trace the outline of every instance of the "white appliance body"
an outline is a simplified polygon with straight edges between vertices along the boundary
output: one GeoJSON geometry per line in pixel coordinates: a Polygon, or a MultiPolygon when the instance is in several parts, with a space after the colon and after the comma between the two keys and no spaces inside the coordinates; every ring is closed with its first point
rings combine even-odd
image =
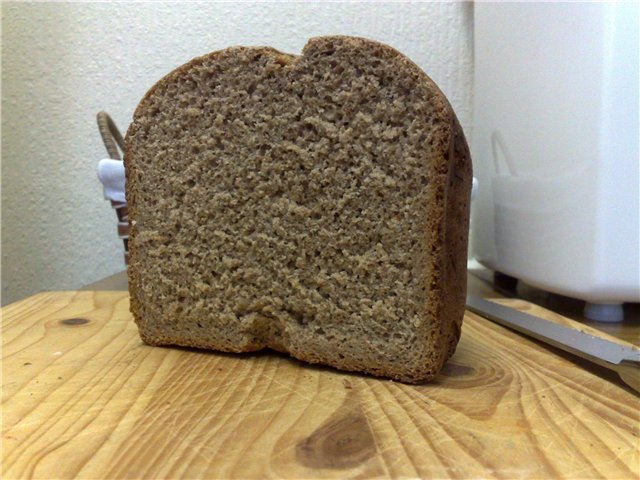
{"type": "Polygon", "coordinates": [[[600,304],[640,301],[640,198],[639,145],[638,3],[475,3],[475,46],[474,121],[472,156],[479,185],[473,208],[472,247],[475,258],[490,268],[522,280],[538,288],[600,304]]]}

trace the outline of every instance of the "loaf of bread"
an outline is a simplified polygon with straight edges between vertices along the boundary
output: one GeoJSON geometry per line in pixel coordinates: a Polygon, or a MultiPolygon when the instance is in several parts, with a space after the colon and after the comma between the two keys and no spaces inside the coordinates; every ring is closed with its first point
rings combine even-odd
{"type": "Polygon", "coordinates": [[[390,46],[359,38],[337,36],[310,39],[299,57],[264,47],[234,47],[204,55],[174,70],[154,85],[140,102],[125,140],[126,193],[131,227],[129,277],[131,309],[143,341],[151,345],[180,345],[229,352],[247,352],[268,348],[287,353],[300,360],[416,383],[433,378],[452,354],[459,339],[465,303],[467,238],[472,165],[464,135],[447,99],[430,78],[413,63],[390,46]]]}

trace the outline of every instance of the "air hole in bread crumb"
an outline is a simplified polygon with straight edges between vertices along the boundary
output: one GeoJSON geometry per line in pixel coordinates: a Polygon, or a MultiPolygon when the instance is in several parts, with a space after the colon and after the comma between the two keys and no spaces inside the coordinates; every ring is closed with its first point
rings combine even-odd
{"type": "Polygon", "coordinates": [[[299,325],[306,325],[306,320],[303,314],[299,312],[295,311],[290,311],[289,313],[299,325]]]}

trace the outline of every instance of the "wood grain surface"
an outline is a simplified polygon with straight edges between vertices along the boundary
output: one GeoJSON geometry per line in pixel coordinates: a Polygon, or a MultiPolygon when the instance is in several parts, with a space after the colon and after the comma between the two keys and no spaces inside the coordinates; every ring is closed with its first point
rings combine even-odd
{"type": "MultiPolygon", "coordinates": [[[[3,308],[2,478],[346,478],[402,477],[449,478],[638,478],[639,398],[597,366],[592,368],[539,343],[468,313],[458,351],[434,383],[414,386],[307,365],[275,353],[230,355],[187,349],[149,347],[142,344],[129,314],[127,292],[52,292],[38,295],[3,308]]],[[[514,303],[517,308],[530,308],[526,304],[514,303]]]]}

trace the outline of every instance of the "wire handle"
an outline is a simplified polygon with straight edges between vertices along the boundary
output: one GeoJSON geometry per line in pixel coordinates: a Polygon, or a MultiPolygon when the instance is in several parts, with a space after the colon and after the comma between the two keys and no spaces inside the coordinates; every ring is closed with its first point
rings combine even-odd
{"type": "Polygon", "coordinates": [[[501,174],[499,163],[498,152],[501,152],[509,174],[512,176],[518,176],[518,173],[515,167],[512,155],[511,154],[501,133],[496,129],[491,136],[492,151],[495,171],[499,177],[501,174]]]}
{"type": "Polygon", "coordinates": [[[124,141],[120,132],[111,117],[106,112],[102,111],[97,114],[97,123],[102,139],[110,158],[118,160],[123,160],[120,152],[124,152],[124,141]]]}

